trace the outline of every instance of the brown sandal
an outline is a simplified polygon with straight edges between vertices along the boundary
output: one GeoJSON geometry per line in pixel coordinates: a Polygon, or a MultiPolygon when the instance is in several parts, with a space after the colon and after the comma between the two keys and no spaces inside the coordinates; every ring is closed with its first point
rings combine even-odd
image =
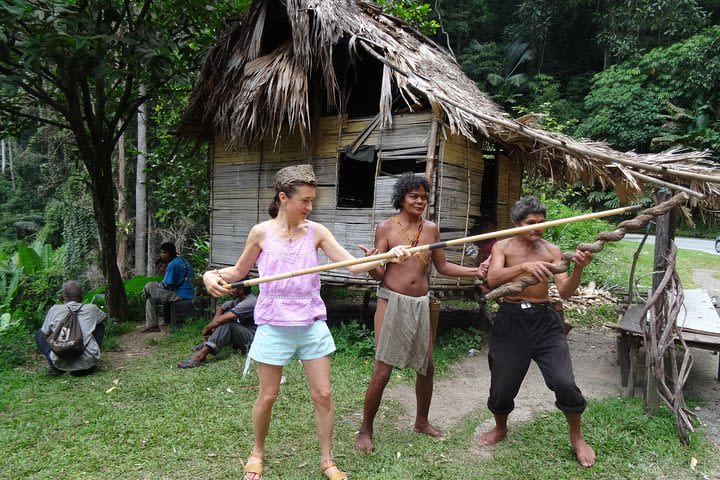
{"type": "Polygon", "coordinates": [[[254,450],[252,450],[250,456],[250,457],[254,457],[261,460],[258,462],[252,462],[248,461],[244,466],[244,473],[254,473],[258,475],[262,480],[263,465],[264,459],[264,455],[260,454],[254,450]]]}
{"type": "Polygon", "coordinates": [[[329,480],[348,480],[348,474],[339,470],[329,475],[326,474],[326,471],[331,468],[336,467],[336,462],[330,462],[322,467],[321,465],[320,472],[326,475],[329,480]]]}

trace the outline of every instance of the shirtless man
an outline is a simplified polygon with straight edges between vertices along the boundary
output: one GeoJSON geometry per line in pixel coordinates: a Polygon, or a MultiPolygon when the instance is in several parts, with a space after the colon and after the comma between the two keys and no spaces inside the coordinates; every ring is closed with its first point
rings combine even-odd
{"type": "MultiPolygon", "coordinates": [[[[584,440],[581,425],[581,415],[586,406],[586,402],[575,382],[568,345],[563,333],[563,321],[548,303],[548,278],[553,277],[561,298],[568,299],[580,284],[582,270],[592,261],[592,253],[576,251],[574,255],[574,267],[571,274],[552,274],[549,268],[561,260],[561,249],[542,238],[543,230],[539,228],[498,242],[493,247],[487,278],[490,286],[495,288],[524,276],[531,275],[541,281],[516,295],[505,297],[495,318],[488,357],[491,374],[490,393],[487,404],[495,419],[495,427],[481,436],[480,444],[492,445],[506,438],[508,414],[514,409],[514,401],[532,359],[537,363],[549,388],[556,393],[556,405],[565,415],[570,428],[570,441],[580,464],[587,468],[595,463],[595,452],[584,440]]],[[[511,211],[511,218],[516,226],[528,226],[546,221],[546,208],[535,197],[529,196],[516,201],[511,211]]]]}
{"type": "MultiPolygon", "coordinates": [[[[429,327],[428,275],[431,262],[442,275],[470,277],[484,276],[487,267],[464,267],[447,262],[442,248],[416,255],[401,264],[388,264],[370,271],[371,276],[380,282],[374,323],[375,327],[376,361],[373,374],[365,396],[362,425],[354,446],[360,452],[373,452],[373,423],[379,407],[384,389],[388,383],[393,367],[416,369],[416,390],[417,410],[413,431],[436,437],[442,436],[442,432],[428,422],[428,414],[432,396],[434,368],[431,333],[429,327]]],[[[392,201],[393,207],[399,210],[398,214],[380,223],[376,230],[374,248],[370,249],[360,245],[367,255],[386,252],[398,245],[416,246],[440,241],[439,230],[436,224],[423,218],[423,214],[428,204],[430,183],[423,177],[407,172],[401,176],[394,186],[392,201]]]]}

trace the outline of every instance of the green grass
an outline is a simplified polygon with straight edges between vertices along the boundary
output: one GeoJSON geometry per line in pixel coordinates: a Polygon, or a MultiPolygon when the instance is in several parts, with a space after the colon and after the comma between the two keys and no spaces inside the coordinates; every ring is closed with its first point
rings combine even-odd
{"type": "MultiPolygon", "coordinates": [[[[0,370],[0,478],[65,479],[150,479],[241,478],[244,460],[252,445],[251,410],[259,384],[254,367],[244,382],[239,378],[246,357],[227,350],[200,369],[179,370],[174,363],[190,355],[190,348],[197,342],[204,322],[199,319],[165,339],[153,343],[158,347],[152,356],[135,360],[119,369],[112,369],[103,361],[98,373],[85,377],[49,377],[40,363],[0,370]]],[[[336,462],[356,479],[595,479],[720,478],[720,459],[701,433],[691,434],[691,446],[683,447],[677,439],[672,414],[663,408],[657,417],[643,414],[641,399],[609,399],[591,402],[583,418],[587,438],[599,455],[595,467],[585,470],[578,465],[569,446],[565,418],[557,412],[547,413],[528,423],[512,424],[508,439],[492,449],[480,449],[474,442],[475,427],[490,416],[483,407],[450,429],[442,441],[419,435],[396,423],[402,413],[400,404],[384,399],[376,420],[376,454],[358,456],[352,447],[360,421],[364,394],[372,372],[372,336],[355,322],[333,331],[339,349],[333,359],[332,383],[337,412],[334,448],[336,462]],[[699,460],[696,472],[689,468],[691,457],[699,460]]],[[[268,442],[266,479],[322,479],[318,471],[319,453],[314,428],[313,409],[302,367],[291,361],[274,411],[268,442]]],[[[453,330],[439,338],[435,350],[438,377],[446,375],[451,364],[487,340],[481,332],[453,330]]],[[[636,243],[623,242],[596,257],[607,277],[627,275],[636,243]]],[[[686,288],[694,287],[691,278],[693,266],[720,270],[720,257],[682,249],[677,262],[686,288]]],[[[565,313],[575,325],[592,326],[615,320],[614,306],[597,306],[581,314],[571,310],[565,313]]],[[[118,348],[117,337],[133,324],[109,324],[106,348],[118,348]]],[[[637,272],[651,271],[652,247],[647,247],[637,272]]],[[[443,300],[443,307],[477,309],[475,302],[443,300]]],[[[414,381],[414,373],[403,369],[392,376],[391,383],[414,381]]],[[[333,298],[356,299],[363,294],[332,291],[333,298]]],[[[487,392],[478,391],[478,405],[482,405],[487,392]]]]}
{"type": "Polygon", "coordinates": [[[564,313],[564,319],[575,327],[599,327],[608,323],[616,323],[618,315],[618,307],[614,304],[609,303],[607,304],[591,305],[582,311],[572,308],[567,308],[564,313]]]}
{"type": "MultiPolygon", "coordinates": [[[[625,241],[609,244],[609,248],[595,255],[593,263],[596,264],[595,276],[585,280],[595,280],[598,286],[609,287],[618,287],[627,292],[630,268],[634,254],[639,246],[639,242],[625,241]]],[[[677,258],[677,268],[680,273],[681,282],[684,288],[698,288],[693,278],[693,268],[720,270],[720,255],[686,249],[678,249],[677,258]]],[[[654,246],[646,243],[639,256],[635,274],[635,280],[641,278],[639,285],[646,288],[652,284],[652,278],[649,274],[653,272],[653,264],[654,246]]]]}
{"type": "MultiPolygon", "coordinates": [[[[0,453],[3,459],[0,478],[69,479],[148,479],[241,478],[242,462],[252,446],[251,410],[259,384],[254,367],[244,382],[239,377],[246,356],[227,351],[201,369],[179,370],[174,363],[188,356],[204,323],[198,320],[158,343],[155,354],[114,370],[103,363],[100,371],[88,377],[52,377],[36,369],[18,368],[3,371],[0,386],[0,453]]],[[[693,434],[691,447],[681,447],[675,435],[672,416],[665,410],[657,417],[644,416],[640,400],[608,400],[591,403],[585,416],[586,434],[598,453],[598,464],[588,471],[578,466],[568,445],[565,421],[558,413],[547,414],[529,424],[514,424],[507,440],[494,449],[491,458],[479,457],[473,439],[474,428],[490,415],[483,409],[452,428],[444,440],[435,440],[395,425],[402,409],[398,403],[384,400],[377,417],[376,432],[377,453],[367,456],[353,452],[354,433],[359,425],[364,393],[372,371],[372,360],[349,348],[337,331],[339,349],[333,359],[332,384],[337,411],[334,450],[338,464],[356,479],[525,478],[702,478],[687,468],[691,457],[699,459],[699,472],[720,472],[715,454],[700,434],[693,434]]],[[[285,370],[286,379],[275,407],[268,442],[266,479],[319,479],[319,451],[314,430],[313,409],[301,365],[293,361],[285,370]]],[[[439,339],[436,351],[439,366],[461,355],[469,344],[483,339],[454,332],[439,339]]],[[[477,392],[479,406],[487,392],[477,392]]],[[[390,382],[406,381],[394,374],[390,382]]]]}

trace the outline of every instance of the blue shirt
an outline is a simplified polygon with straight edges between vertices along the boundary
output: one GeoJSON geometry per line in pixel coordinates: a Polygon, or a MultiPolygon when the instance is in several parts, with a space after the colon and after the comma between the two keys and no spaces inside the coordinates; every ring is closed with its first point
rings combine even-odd
{"type": "Polygon", "coordinates": [[[189,262],[178,256],[173,259],[167,266],[165,275],[162,284],[172,290],[180,297],[184,299],[192,299],[194,296],[194,276],[192,268],[189,262]]]}

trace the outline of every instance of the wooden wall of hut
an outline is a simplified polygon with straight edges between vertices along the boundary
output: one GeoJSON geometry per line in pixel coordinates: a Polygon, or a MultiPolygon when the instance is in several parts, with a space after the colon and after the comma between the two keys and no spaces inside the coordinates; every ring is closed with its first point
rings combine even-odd
{"type": "Polygon", "coordinates": [[[511,159],[508,155],[501,151],[497,152],[498,170],[498,193],[496,217],[498,222],[498,229],[506,229],[514,226],[510,218],[510,210],[512,206],[521,196],[522,188],[523,167],[520,161],[511,159]]]}
{"type": "MultiPolygon", "coordinates": [[[[391,204],[392,188],[397,178],[387,173],[399,173],[411,165],[418,172],[424,172],[429,149],[427,144],[433,120],[431,111],[394,116],[392,128],[380,129],[374,117],[349,119],[345,116],[321,117],[315,125],[312,154],[304,150],[299,132],[283,131],[279,138],[268,138],[256,149],[227,152],[224,140],[216,137],[211,153],[211,266],[218,267],[234,264],[242,251],[251,226],[268,218],[267,209],[274,194],[275,172],[288,165],[309,162],[314,166],[318,184],[311,220],[324,224],[333,232],[340,244],[357,256],[363,254],[356,244],[373,244],[375,224],[396,213],[391,204]],[[358,147],[376,146],[376,168],[367,179],[343,177],[340,166],[346,146],[358,147]],[[373,192],[366,207],[338,207],[339,191],[347,181],[368,183],[363,187],[373,192]]],[[[440,135],[435,152],[438,161],[431,194],[430,216],[439,223],[443,240],[464,235],[473,226],[474,218],[480,215],[480,189],[483,171],[483,143],[470,141],[460,135],[440,135]]],[[[321,273],[325,283],[368,285],[375,284],[363,276],[354,276],[342,269],[321,273]]],[[[437,288],[472,284],[472,279],[456,280],[433,273],[433,283],[437,288]]],[[[445,250],[450,261],[468,264],[461,247],[445,250]]],[[[507,195],[513,185],[507,180],[502,190],[507,195]]],[[[321,263],[330,262],[321,252],[321,263]]]]}

